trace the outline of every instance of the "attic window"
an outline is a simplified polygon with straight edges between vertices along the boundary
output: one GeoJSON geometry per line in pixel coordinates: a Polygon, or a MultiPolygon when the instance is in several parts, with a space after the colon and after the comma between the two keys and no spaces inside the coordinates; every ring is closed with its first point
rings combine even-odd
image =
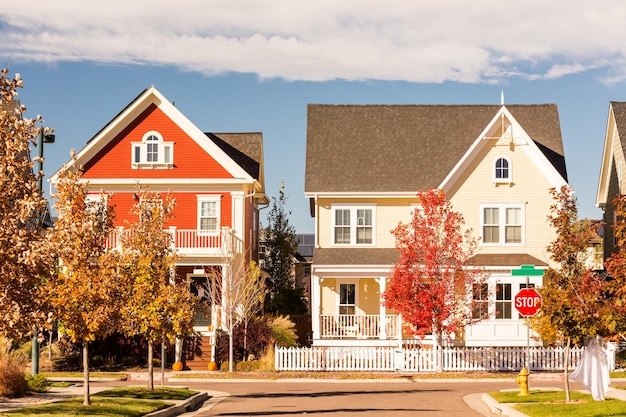
{"type": "Polygon", "coordinates": [[[501,158],[497,158],[494,165],[493,178],[494,183],[511,183],[511,165],[509,159],[504,157],[499,157],[501,158]]]}
{"type": "Polygon", "coordinates": [[[148,131],[143,137],[141,142],[131,142],[132,152],[131,158],[132,162],[132,168],[137,169],[161,169],[173,167],[173,160],[174,142],[165,142],[161,134],[155,131],[148,131]]]}

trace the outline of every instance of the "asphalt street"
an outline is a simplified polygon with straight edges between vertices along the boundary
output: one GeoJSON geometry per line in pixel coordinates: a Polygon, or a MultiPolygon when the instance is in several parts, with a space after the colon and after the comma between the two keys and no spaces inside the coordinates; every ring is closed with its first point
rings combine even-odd
{"type": "MultiPolygon", "coordinates": [[[[196,417],[220,416],[225,417],[264,416],[300,416],[305,415],[343,417],[359,415],[363,417],[374,416],[441,416],[458,417],[493,416],[480,400],[482,393],[506,389],[517,389],[518,387],[512,379],[500,380],[438,380],[434,379],[414,380],[338,380],[326,381],[317,379],[305,380],[294,380],[245,381],[213,380],[180,382],[173,384],[171,379],[167,385],[180,385],[199,390],[209,390],[223,394],[223,398],[210,407],[206,407],[192,414],[196,417]]],[[[562,382],[557,379],[541,381],[541,386],[562,388],[562,382]]]]}

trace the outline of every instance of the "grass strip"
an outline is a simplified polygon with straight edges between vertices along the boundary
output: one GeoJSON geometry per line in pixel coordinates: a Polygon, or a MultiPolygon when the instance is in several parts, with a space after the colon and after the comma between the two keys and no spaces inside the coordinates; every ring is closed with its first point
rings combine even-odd
{"type": "Polygon", "coordinates": [[[490,392],[489,395],[497,401],[501,403],[515,403],[512,407],[517,410],[532,417],[597,417],[616,416],[626,417],[626,407],[624,402],[619,400],[610,398],[600,402],[594,401],[591,395],[582,393],[575,391],[571,391],[571,402],[566,403],[565,398],[565,392],[560,390],[551,391],[531,391],[530,395],[526,396],[520,396],[518,391],[510,391],[490,392]]]}
{"type": "Polygon", "coordinates": [[[168,407],[174,404],[167,400],[184,400],[198,393],[184,388],[156,387],[153,392],[143,387],[117,387],[112,389],[91,395],[91,406],[83,406],[83,396],[60,401],[3,412],[0,412],[0,416],[81,416],[118,417],[122,416],[139,417],[168,407]]]}
{"type": "Polygon", "coordinates": [[[15,410],[0,412],[0,416],[72,416],[117,417],[121,416],[134,417],[139,417],[169,407],[173,403],[157,400],[140,400],[129,398],[112,398],[91,396],[91,406],[83,406],[83,397],[77,397],[57,402],[27,407],[15,410]]]}

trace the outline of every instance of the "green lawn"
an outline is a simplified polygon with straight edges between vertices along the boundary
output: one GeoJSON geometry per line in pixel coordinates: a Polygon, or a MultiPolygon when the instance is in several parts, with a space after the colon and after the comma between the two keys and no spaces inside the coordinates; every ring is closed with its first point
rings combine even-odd
{"type": "Polygon", "coordinates": [[[74,416],[115,417],[122,416],[139,417],[170,406],[174,404],[166,400],[176,400],[185,399],[193,396],[196,392],[180,388],[167,388],[157,387],[153,393],[142,387],[121,387],[91,395],[91,406],[83,406],[83,397],[77,397],[63,401],[4,412],[0,412],[0,416],[74,416]]]}
{"type": "Polygon", "coordinates": [[[601,402],[594,401],[591,395],[582,393],[575,391],[571,392],[571,403],[565,403],[565,391],[532,391],[529,396],[519,396],[518,391],[506,391],[502,392],[492,392],[488,394],[501,403],[517,403],[513,407],[517,410],[532,417],[596,417],[619,416],[626,417],[626,406],[624,402],[616,399],[609,398],[601,402]]]}

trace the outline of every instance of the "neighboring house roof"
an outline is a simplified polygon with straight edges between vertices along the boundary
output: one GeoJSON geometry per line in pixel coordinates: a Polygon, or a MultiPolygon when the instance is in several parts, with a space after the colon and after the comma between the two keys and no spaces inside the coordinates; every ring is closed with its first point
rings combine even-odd
{"type": "Polygon", "coordinates": [[[219,147],[244,169],[252,178],[259,179],[261,163],[263,157],[262,152],[262,133],[212,133],[206,132],[205,134],[219,147]]]}
{"type": "MultiPolygon", "coordinates": [[[[396,248],[315,248],[314,262],[318,265],[391,265],[397,263],[398,253],[396,248]]],[[[479,254],[472,257],[467,264],[471,265],[497,267],[515,267],[521,265],[534,265],[538,267],[547,267],[548,263],[542,261],[537,258],[527,254],[519,253],[521,254],[479,254]]]]}
{"type": "Polygon", "coordinates": [[[309,104],[308,109],[305,190],[306,194],[356,192],[414,192],[438,187],[449,175],[501,110],[505,107],[528,135],[565,182],[567,177],[557,106],[553,104],[529,105],[335,105],[309,104]]]}
{"type": "Polygon", "coordinates": [[[533,265],[539,267],[549,267],[548,263],[528,254],[521,253],[519,254],[478,254],[469,259],[469,264],[482,266],[499,267],[515,267],[521,265],[533,265]]]}
{"type": "Polygon", "coordinates": [[[597,207],[605,207],[609,202],[609,188],[612,174],[611,171],[615,158],[613,153],[616,148],[614,145],[614,140],[619,140],[621,150],[626,149],[626,102],[615,102],[613,101],[609,103],[609,112],[605,137],[603,155],[600,172],[600,176],[596,201],[597,207]]]}
{"type": "Polygon", "coordinates": [[[322,248],[316,247],[314,250],[314,263],[318,265],[391,265],[396,263],[398,256],[398,251],[394,248],[322,248]]]}

